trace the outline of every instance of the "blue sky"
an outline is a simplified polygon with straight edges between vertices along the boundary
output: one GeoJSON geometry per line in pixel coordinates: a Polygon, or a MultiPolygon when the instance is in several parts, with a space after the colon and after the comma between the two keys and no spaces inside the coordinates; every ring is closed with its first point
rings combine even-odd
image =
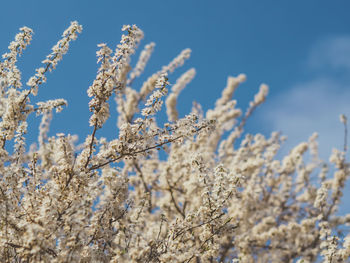
{"type": "MultiPolygon", "coordinates": [[[[307,138],[315,131],[319,131],[321,156],[327,159],[332,147],[343,147],[343,128],[339,120],[339,114],[344,113],[350,117],[350,28],[350,1],[296,0],[237,1],[233,0],[202,1],[180,0],[173,1],[159,0],[122,1],[114,0],[75,0],[45,1],[41,0],[23,1],[5,1],[1,2],[0,31],[0,52],[4,53],[20,27],[26,25],[35,31],[32,43],[20,60],[19,65],[23,72],[23,83],[31,76],[71,21],[76,20],[83,25],[83,32],[53,73],[49,74],[47,83],[39,91],[38,100],[65,98],[70,105],[60,114],[54,116],[52,127],[53,133],[62,132],[77,134],[82,138],[91,133],[88,121],[90,115],[87,104],[89,100],[85,92],[97,74],[96,56],[97,44],[104,42],[114,49],[121,36],[122,24],[137,24],[145,33],[144,45],[152,41],[156,43],[155,51],[147,68],[145,76],[159,69],[186,47],[193,49],[191,59],[170,78],[170,82],[175,82],[177,76],[192,66],[198,71],[195,79],[181,94],[180,115],[189,112],[193,99],[202,104],[205,109],[211,108],[226,84],[227,76],[245,73],[248,78],[235,94],[239,107],[246,108],[261,83],[270,85],[270,94],[266,102],[248,122],[246,131],[254,133],[260,132],[267,135],[274,130],[282,131],[289,138],[286,149],[307,138]]],[[[116,135],[115,115],[98,135],[111,138],[116,135]]],[[[142,84],[142,79],[135,84],[142,84]]],[[[39,120],[33,120],[34,125],[39,120]]]]}

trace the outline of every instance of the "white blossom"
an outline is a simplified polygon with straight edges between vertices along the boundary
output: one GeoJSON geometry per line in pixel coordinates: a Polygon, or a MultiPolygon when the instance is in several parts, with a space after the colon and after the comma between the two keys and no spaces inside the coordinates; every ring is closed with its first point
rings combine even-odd
{"type": "Polygon", "coordinates": [[[39,85],[46,82],[46,78],[45,74],[48,70],[51,71],[56,68],[58,63],[68,51],[70,41],[77,39],[77,33],[82,33],[82,27],[77,21],[73,21],[70,26],[66,29],[62,35],[62,39],[59,40],[52,48],[52,54],[47,55],[46,59],[41,62],[46,66],[36,69],[37,73],[28,80],[27,85],[31,87],[31,92],[34,96],[37,95],[39,85]]]}
{"type": "MultiPolygon", "coordinates": [[[[96,77],[88,89],[91,132],[79,143],[78,136],[67,133],[60,126],[54,136],[50,134],[50,124],[55,110],[59,113],[67,103],[64,99],[49,100],[30,104],[31,95],[36,95],[38,86],[46,80],[46,73],[56,67],[57,63],[67,51],[69,44],[82,31],[78,22],[72,22],[50,54],[28,83],[30,90],[20,89],[20,71],[16,65],[17,59],[31,40],[32,30],[24,26],[11,44],[0,65],[0,262],[236,262],[318,262],[321,258],[326,262],[348,262],[350,254],[350,236],[345,227],[350,224],[350,214],[341,215],[338,210],[350,172],[346,149],[342,151],[334,149],[328,163],[319,159],[318,152],[317,134],[313,134],[308,141],[299,143],[287,155],[280,157],[278,152],[286,137],[275,131],[270,136],[244,133],[244,125],[255,109],[266,100],[268,89],[264,83],[243,115],[233,98],[234,92],[247,77],[243,74],[228,78],[227,85],[213,107],[202,107],[195,102],[191,112],[183,117],[179,117],[176,109],[180,92],[194,78],[195,70],[190,68],[171,85],[172,72],[189,58],[190,50],[186,49],[171,62],[149,77],[139,90],[133,87],[133,80],[141,75],[154,47],[153,43],[146,46],[135,67],[131,68],[131,58],[144,34],[136,25],[122,27],[124,34],[114,53],[106,44],[98,44],[97,59],[99,66],[96,77]],[[118,123],[114,138],[103,138],[103,126],[111,114],[116,114],[109,108],[109,100],[114,97],[117,104],[118,123]],[[36,131],[29,116],[37,117],[41,115],[37,142],[27,146],[28,136],[31,141],[36,131]],[[164,98],[168,117],[165,121],[161,111],[164,98]]],[[[347,119],[343,116],[339,119],[346,125],[347,119]]]]}

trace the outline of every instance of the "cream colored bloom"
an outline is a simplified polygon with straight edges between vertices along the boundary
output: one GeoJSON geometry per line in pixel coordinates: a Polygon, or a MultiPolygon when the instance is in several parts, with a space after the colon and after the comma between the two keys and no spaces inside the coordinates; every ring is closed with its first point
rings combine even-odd
{"type": "MultiPolygon", "coordinates": [[[[350,223],[350,215],[342,215],[337,212],[350,171],[346,152],[334,149],[328,163],[319,159],[318,153],[317,134],[313,134],[308,141],[299,143],[286,156],[279,156],[278,151],[286,138],[276,131],[269,136],[244,133],[245,123],[257,107],[267,99],[268,87],[263,83],[245,113],[237,107],[237,101],[232,98],[237,88],[247,77],[243,74],[228,78],[227,85],[213,107],[202,107],[196,102],[191,112],[183,117],[179,117],[176,109],[180,92],[195,77],[195,69],[189,69],[174,82],[172,73],[190,57],[190,49],[183,50],[175,59],[148,78],[140,89],[133,87],[133,80],[141,75],[154,47],[153,43],[147,45],[133,70],[131,59],[144,34],[136,25],[123,26],[124,33],[114,53],[106,44],[98,44],[97,59],[99,66],[96,77],[88,89],[91,132],[77,144],[78,138],[59,128],[53,136],[49,130],[54,110],[59,113],[67,103],[63,98],[30,104],[31,95],[37,95],[39,85],[46,81],[46,72],[54,69],[82,28],[77,22],[72,22],[35,74],[28,82],[29,90],[21,89],[21,73],[16,65],[17,59],[31,40],[32,30],[24,27],[11,43],[0,64],[0,188],[0,262],[222,262],[316,262],[322,257],[325,262],[348,262],[350,254],[350,238],[344,227],[350,223]],[[27,146],[27,133],[33,133],[29,115],[42,115],[37,143],[27,146]],[[119,114],[114,138],[103,138],[103,127],[111,114],[119,114]],[[116,113],[109,107],[111,97],[117,102],[116,113]],[[168,118],[161,112],[164,99],[168,118]]],[[[346,117],[341,115],[340,120],[346,125],[346,117]]]]}

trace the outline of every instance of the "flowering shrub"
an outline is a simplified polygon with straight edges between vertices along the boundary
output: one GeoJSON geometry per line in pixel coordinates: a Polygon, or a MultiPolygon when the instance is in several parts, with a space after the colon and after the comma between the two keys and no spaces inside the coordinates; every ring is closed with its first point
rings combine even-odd
{"type": "MultiPolygon", "coordinates": [[[[266,98],[269,89],[264,83],[244,114],[237,108],[232,96],[238,85],[246,80],[244,74],[228,78],[227,85],[213,108],[204,113],[199,104],[195,103],[191,112],[183,118],[179,117],[176,107],[179,93],[195,77],[195,69],[189,69],[171,86],[170,75],[189,58],[191,51],[186,48],[175,59],[148,78],[139,90],[132,88],[134,80],[141,75],[154,49],[155,43],[146,44],[135,67],[131,68],[130,59],[143,37],[143,32],[135,26],[124,26],[122,39],[114,52],[105,44],[100,44],[97,55],[100,66],[95,79],[88,89],[91,133],[82,145],[77,144],[76,136],[62,133],[49,138],[48,133],[53,110],[60,112],[67,102],[61,98],[31,105],[30,96],[36,96],[48,72],[54,69],[83,28],[76,22],[72,22],[35,74],[27,83],[28,88],[22,88],[20,71],[16,65],[17,59],[30,42],[33,31],[24,26],[9,47],[9,52],[4,54],[0,66],[0,262],[249,262],[314,262],[322,259],[326,262],[344,262],[350,258],[350,237],[345,227],[350,221],[350,215],[340,216],[336,213],[350,169],[344,151],[334,150],[328,164],[318,157],[316,134],[312,135],[308,142],[302,142],[280,161],[276,158],[276,154],[285,138],[276,133],[267,138],[260,134],[243,136],[244,125],[251,114],[266,98]],[[117,104],[119,137],[110,141],[100,136],[99,132],[110,115],[110,101],[113,96],[117,104]],[[42,118],[38,142],[28,147],[25,142],[28,116],[34,113],[42,118]],[[163,107],[164,100],[168,121],[163,125],[158,125],[155,116],[163,107]],[[303,156],[310,151],[310,158],[303,156]]],[[[346,117],[340,117],[346,128],[346,117]]]]}

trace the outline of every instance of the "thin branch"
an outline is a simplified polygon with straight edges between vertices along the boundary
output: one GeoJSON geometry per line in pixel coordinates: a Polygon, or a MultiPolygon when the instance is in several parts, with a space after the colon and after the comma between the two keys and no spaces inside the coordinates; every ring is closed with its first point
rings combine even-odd
{"type": "Polygon", "coordinates": [[[185,215],[184,211],[181,210],[176,201],[174,195],[172,188],[172,186],[171,186],[168,178],[166,176],[167,183],[169,187],[168,189],[170,193],[172,202],[174,204],[175,208],[178,212],[179,213],[180,213],[183,218],[184,220],[186,216],[185,215]]]}
{"type": "Polygon", "coordinates": [[[148,210],[151,214],[152,211],[152,193],[149,187],[148,187],[143,175],[143,174],[140,167],[139,166],[136,162],[133,162],[134,165],[137,171],[138,172],[144,187],[145,191],[149,194],[148,201],[149,205],[148,210]]]}
{"type": "Polygon", "coordinates": [[[164,145],[175,141],[185,136],[183,135],[181,135],[173,139],[170,139],[161,143],[139,150],[133,152],[123,153],[119,156],[113,159],[107,161],[101,164],[98,164],[93,166],[89,168],[89,171],[95,170],[100,168],[104,166],[117,161],[127,156],[133,156],[137,154],[146,152],[150,150],[158,148],[164,145]]]}
{"type": "Polygon", "coordinates": [[[98,123],[97,118],[94,125],[94,127],[93,132],[91,136],[92,137],[91,140],[89,147],[89,154],[86,162],[84,166],[86,169],[90,161],[92,153],[93,145],[94,140],[96,132],[98,128],[97,121],[98,123]]]}

